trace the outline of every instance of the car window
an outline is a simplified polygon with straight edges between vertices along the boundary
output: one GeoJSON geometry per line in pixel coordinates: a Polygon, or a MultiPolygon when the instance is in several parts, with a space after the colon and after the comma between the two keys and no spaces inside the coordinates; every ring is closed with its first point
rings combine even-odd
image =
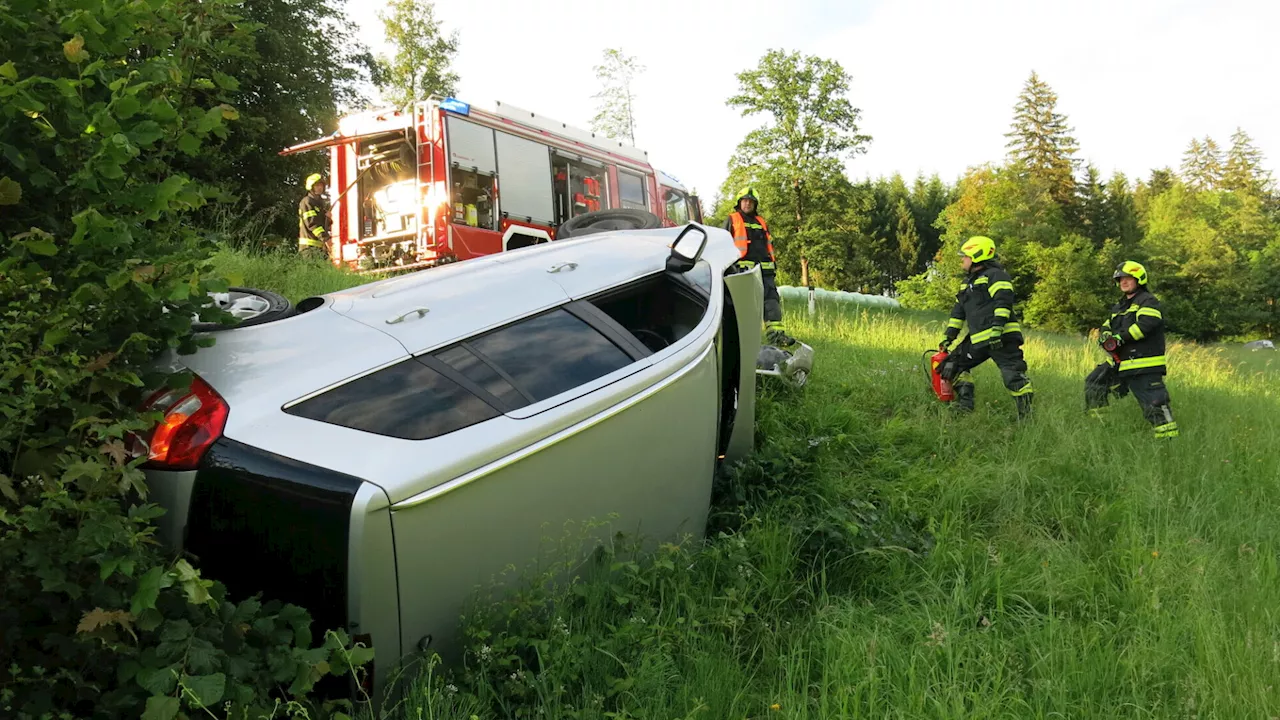
{"type": "MultiPolygon", "coordinates": [[[[685,284],[688,280],[666,273],[661,273],[621,288],[589,298],[589,302],[636,338],[652,352],[658,352],[687,335],[700,323],[708,308],[707,297],[698,296],[692,288],[685,284]]],[[[710,266],[701,260],[692,273],[699,274],[697,269],[705,266],[706,284],[709,292],[710,266]]]]}
{"type": "Polygon", "coordinates": [[[619,198],[622,207],[635,209],[648,210],[644,178],[619,170],[618,177],[619,198]]]}
{"type": "Polygon", "coordinates": [[[688,207],[685,196],[677,191],[668,189],[665,193],[665,199],[666,213],[669,220],[676,225],[682,225],[687,224],[690,220],[688,207]]]}
{"type": "Polygon", "coordinates": [[[347,383],[285,410],[289,414],[367,432],[410,440],[421,440],[440,436],[498,416],[500,412],[480,398],[416,359],[409,359],[347,383]]]}
{"type": "Polygon", "coordinates": [[[506,405],[510,409],[521,407],[529,403],[529,399],[520,393],[509,379],[503,377],[498,370],[481,359],[468,347],[460,345],[435,353],[435,357],[455,370],[506,405]]]}
{"type": "Polygon", "coordinates": [[[595,329],[565,310],[557,309],[494,331],[468,341],[467,345],[505,373],[527,394],[537,402],[590,382],[632,363],[631,357],[595,329]]]}

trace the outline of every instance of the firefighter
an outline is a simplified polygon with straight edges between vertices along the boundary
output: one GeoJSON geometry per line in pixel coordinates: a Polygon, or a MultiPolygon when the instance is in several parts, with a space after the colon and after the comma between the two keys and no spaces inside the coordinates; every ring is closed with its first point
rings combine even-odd
{"type": "Polygon", "coordinates": [[[1124,261],[1116,267],[1113,277],[1123,295],[1113,307],[1109,321],[1100,329],[1099,344],[1112,354],[1114,362],[1101,363],[1086,377],[1085,386],[1086,410],[1094,411],[1108,404],[1108,396],[1113,393],[1119,398],[1132,391],[1146,419],[1153,427],[1155,437],[1161,439],[1178,437],[1179,432],[1170,410],[1170,397],[1164,382],[1166,370],[1164,324],[1160,303],[1148,288],[1149,276],[1144,266],[1134,261],[1124,261]]]}
{"type": "Polygon", "coordinates": [[[740,253],[739,269],[749,270],[758,264],[761,268],[764,294],[763,318],[765,323],[767,343],[779,347],[789,347],[797,342],[787,334],[782,319],[781,303],[776,283],[776,265],[771,236],[765,219],[757,213],[758,198],[753,187],[748,186],[739,191],[735,208],[726,222],[725,229],[730,232],[740,253]]]}
{"type": "Polygon", "coordinates": [[[1014,399],[1019,421],[1030,417],[1034,392],[1022,351],[1023,336],[1013,310],[1016,298],[1010,276],[996,259],[995,243],[990,237],[973,236],[961,245],[962,264],[967,276],[964,287],[958,294],[939,348],[947,351],[967,321],[969,334],[957,349],[950,353],[939,369],[940,374],[953,384],[956,396],[955,412],[969,413],[974,409],[975,390],[970,371],[990,357],[1000,370],[1005,387],[1014,399]]]}
{"type": "Polygon", "coordinates": [[[299,230],[298,245],[299,253],[305,257],[328,258],[330,254],[329,211],[329,203],[325,193],[326,186],[324,174],[316,173],[308,176],[305,181],[307,193],[299,203],[299,230]]]}

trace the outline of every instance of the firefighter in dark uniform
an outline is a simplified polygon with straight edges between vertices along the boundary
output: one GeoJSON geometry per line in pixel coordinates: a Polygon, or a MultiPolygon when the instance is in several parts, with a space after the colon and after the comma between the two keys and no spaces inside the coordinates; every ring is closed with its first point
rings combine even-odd
{"type": "Polygon", "coordinates": [[[1015,401],[1019,420],[1026,419],[1031,413],[1034,391],[1022,352],[1023,336],[1014,311],[1015,295],[1010,276],[996,259],[995,242],[988,237],[974,236],[963,243],[960,252],[967,279],[952,310],[940,349],[947,350],[956,339],[962,326],[967,322],[969,334],[957,349],[949,354],[939,370],[940,374],[953,384],[956,396],[955,411],[970,412],[974,409],[975,388],[969,371],[990,357],[1000,370],[1005,387],[1015,401]]]}
{"type": "Polygon", "coordinates": [[[1124,296],[1112,307],[1110,319],[1100,331],[1099,344],[1112,355],[1114,362],[1101,363],[1085,379],[1086,409],[1093,411],[1108,404],[1108,396],[1113,393],[1119,398],[1131,391],[1158,439],[1178,437],[1178,428],[1170,409],[1170,397],[1164,382],[1166,371],[1164,324],[1160,303],[1148,288],[1148,275],[1144,266],[1134,261],[1125,261],[1118,266],[1112,277],[1124,296]]]}
{"type": "Polygon", "coordinates": [[[307,193],[299,203],[299,226],[298,249],[302,257],[330,258],[329,203],[325,193],[326,186],[324,175],[317,173],[307,176],[305,183],[307,193]]]}
{"type": "Polygon", "coordinates": [[[764,294],[763,318],[765,322],[766,340],[769,344],[779,347],[788,347],[795,344],[795,340],[787,335],[782,318],[781,302],[776,283],[776,264],[771,237],[766,220],[757,213],[758,198],[753,187],[746,187],[739,191],[734,210],[727,219],[725,229],[731,233],[740,255],[739,267],[748,271],[758,264],[761,269],[764,294]]]}

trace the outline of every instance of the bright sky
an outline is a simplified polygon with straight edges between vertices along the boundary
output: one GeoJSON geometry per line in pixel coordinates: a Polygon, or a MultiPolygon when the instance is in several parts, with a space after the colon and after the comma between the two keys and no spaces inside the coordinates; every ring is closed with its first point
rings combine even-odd
{"type": "MultiPolygon", "coordinates": [[[[737,90],[736,73],[753,66],[768,49],[779,48],[836,59],[853,78],[849,98],[862,112],[862,131],[874,137],[868,151],[848,164],[852,178],[901,172],[910,179],[919,171],[953,181],[970,166],[1000,160],[1017,93],[1033,68],[1059,95],[1059,110],[1067,115],[1086,161],[1092,161],[1107,175],[1118,169],[1134,179],[1161,165],[1177,166],[1190,138],[1210,135],[1225,149],[1236,126],[1244,127],[1265,155],[1267,168],[1280,168],[1280,58],[1274,33],[1280,26],[1280,3],[1269,0],[1052,0],[788,0],[648,0],[630,3],[570,2],[563,0],[436,0],[437,15],[448,31],[459,30],[460,47],[456,62],[460,99],[484,106],[498,100],[585,128],[594,114],[598,85],[592,70],[606,47],[619,47],[647,67],[637,82],[637,146],[648,150],[652,163],[696,189],[709,204],[726,173],[726,164],[742,135],[762,121],[740,116],[723,102],[737,90]]],[[[381,22],[375,17],[385,0],[347,0],[367,43],[384,50],[381,22]]]]}

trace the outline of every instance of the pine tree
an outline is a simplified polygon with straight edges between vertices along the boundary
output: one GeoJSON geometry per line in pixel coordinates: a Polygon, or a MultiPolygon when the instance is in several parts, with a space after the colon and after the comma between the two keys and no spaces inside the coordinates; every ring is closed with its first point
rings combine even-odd
{"type": "Polygon", "coordinates": [[[1130,248],[1140,241],[1142,236],[1134,193],[1125,175],[1118,172],[1113,175],[1106,188],[1107,217],[1111,225],[1111,237],[1115,238],[1123,248],[1130,248]]]}
{"type": "Polygon", "coordinates": [[[912,212],[905,198],[899,198],[896,208],[896,237],[898,244],[898,254],[903,274],[894,280],[905,278],[920,271],[920,258],[921,246],[920,239],[912,212]]]}
{"type": "Polygon", "coordinates": [[[1101,247],[1107,238],[1114,238],[1114,231],[1109,212],[1105,190],[1100,173],[1094,165],[1090,164],[1086,166],[1085,176],[1079,185],[1081,228],[1085,237],[1091,240],[1096,247],[1101,247]]]}
{"type": "Polygon", "coordinates": [[[1211,137],[1206,136],[1203,141],[1193,138],[1184,154],[1181,169],[1182,180],[1195,190],[1211,190],[1220,188],[1222,179],[1222,165],[1220,148],[1211,137]]]}
{"type": "Polygon", "coordinates": [[[1222,185],[1224,189],[1256,193],[1265,192],[1270,184],[1270,175],[1262,169],[1263,155],[1253,144],[1251,137],[1242,128],[1237,128],[1231,139],[1232,145],[1228,153],[1222,173],[1222,185]]]}
{"type": "Polygon", "coordinates": [[[1014,109],[1014,118],[1010,132],[1006,133],[1009,158],[1032,178],[1043,184],[1057,203],[1067,211],[1076,204],[1074,172],[1079,160],[1074,157],[1079,148],[1065,115],[1056,111],[1058,96],[1033,72],[1025,84],[1014,109]]]}

